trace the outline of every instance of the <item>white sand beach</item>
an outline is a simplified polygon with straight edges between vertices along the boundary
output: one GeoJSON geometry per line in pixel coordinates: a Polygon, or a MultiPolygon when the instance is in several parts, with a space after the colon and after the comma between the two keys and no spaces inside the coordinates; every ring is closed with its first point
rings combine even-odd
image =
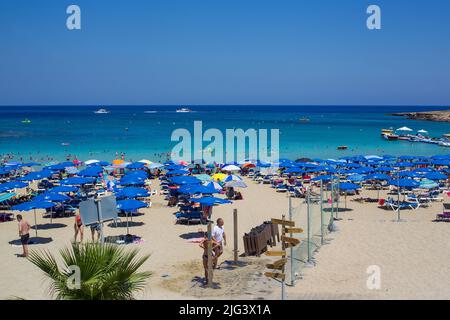
{"type": "MultiPolygon", "coordinates": [[[[402,222],[396,222],[396,212],[379,209],[376,203],[356,203],[349,196],[347,203],[351,210],[340,213],[342,220],[337,222],[338,231],[330,234],[327,243],[314,255],[315,266],[303,270],[295,287],[287,287],[287,299],[450,299],[450,288],[447,277],[450,266],[450,248],[449,233],[450,223],[433,222],[436,214],[442,212],[442,202],[432,202],[430,207],[402,211],[402,222]],[[377,290],[368,290],[366,283],[368,276],[366,269],[373,264],[379,266],[381,271],[381,288],[377,290]]],[[[154,272],[144,292],[135,298],[142,299],[280,299],[280,284],[264,276],[265,264],[274,259],[266,256],[239,258],[246,265],[232,268],[222,261],[233,259],[233,237],[232,217],[234,207],[238,210],[239,238],[239,251],[243,253],[243,233],[271,218],[279,218],[288,211],[288,199],[286,194],[278,193],[268,185],[258,184],[245,178],[248,188],[241,190],[245,199],[213,208],[213,219],[220,217],[225,220],[225,229],[228,236],[228,244],[221,259],[221,269],[214,272],[214,280],[217,284],[216,288],[204,288],[199,280],[203,277],[201,257],[202,250],[197,243],[191,243],[185,238],[194,237],[199,230],[207,230],[205,225],[175,225],[174,208],[168,207],[162,195],[152,197],[152,208],[141,209],[144,215],[133,217],[133,222],[140,224],[131,227],[131,233],[143,237],[144,243],[127,245],[140,248],[140,254],[152,254],[141,270],[154,272]]],[[[0,223],[0,269],[0,298],[50,299],[46,284],[40,270],[25,259],[15,256],[21,253],[21,247],[9,243],[18,239],[16,221],[0,223]]],[[[73,240],[74,217],[56,219],[52,222],[60,224],[61,228],[39,229],[39,237],[52,239],[50,243],[30,245],[31,250],[49,249],[53,254],[73,240]]],[[[105,236],[126,234],[125,227],[115,228],[109,225],[105,229],[105,236]]],[[[38,225],[48,224],[49,220],[38,213],[38,225]]],[[[33,213],[23,213],[26,219],[33,225],[33,213]]],[[[90,241],[90,229],[85,229],[85,241],[90,241]]],[[[372,191],[363,191],[363,195],[368,196],[372,191]]],[[[304,199],[293,199],[297,204],[304,199]]],[[[153,186],[158,188],[156,179],[153,186]]]]}

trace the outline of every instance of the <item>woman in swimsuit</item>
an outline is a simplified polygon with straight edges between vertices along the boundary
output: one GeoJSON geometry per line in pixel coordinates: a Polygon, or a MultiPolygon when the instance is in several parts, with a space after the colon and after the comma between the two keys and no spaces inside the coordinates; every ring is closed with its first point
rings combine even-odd
{"type": "Polygon", "coordinates": [[[80,233],[80,242],[84,241],[83,240],[84,231],[84,227],[82,221],[81,222],[81,217],[78,213],[75,217],[75,222],[74,226],[75,234],[75,243],[77,240],[78,233],[80,233]]]}
{"type": "Polygon", "coordinates": [[[213,239],[209,240],[208,239],[207,233],[205,233],[205,237],[201,243],[198,245],[203,249],[203,253],[202,258],[205,275],[205,284],[209,283],[208,282],[208,246],[209,242],[211,242],[211,246],[212,264],[212,269],[214,269],[217,263],[217,260],[215,252],[219,244],[213,239]]]}

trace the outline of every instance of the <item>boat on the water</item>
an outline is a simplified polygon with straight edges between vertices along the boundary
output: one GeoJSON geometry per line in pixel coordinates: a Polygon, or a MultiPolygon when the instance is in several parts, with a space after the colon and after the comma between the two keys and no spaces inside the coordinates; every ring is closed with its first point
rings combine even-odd
{"type": "Polygon", "coordinates": [[[339,146],[338,145],[337,150],[347,150],[348,148],[348,146],[339,146]]]}
{"type": "Polygon", "coordinates": [[[109,110],[102,108],[99,109],[93,112],[96,114],[109,114],[110,112],[109,110]]]}
{"type": "Polygon", "coordinates": [[[309,122],[310,122],[310,119],[306,117],[303,117],[299,119],[299,121],[304,123],[309,122]]]}
{"type": "Polygon", "coordinates": [[[188,108],[183,107],[181,108],[176,110],[177,113],[188,113],[193,111],[188,108]]]}
{"type": "Polygon", "coordinates": [[[396,140],[400,139],[399,138],[399,136],[394,133],[393,129],[382,129],[381,132],[381,136],[385,139],[389,141],[396,140]]]}
{"type": "Polygon", "coordinates": [[[25,118],[25,119],[21,121],[21,123],[26,124],[30,124],[31,122],[32,121],[27,118],[25,118]]]}

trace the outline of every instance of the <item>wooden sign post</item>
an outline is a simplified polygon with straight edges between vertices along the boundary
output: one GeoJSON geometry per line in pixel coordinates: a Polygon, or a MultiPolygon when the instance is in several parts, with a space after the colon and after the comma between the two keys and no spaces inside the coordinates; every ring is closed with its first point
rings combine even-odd
{"type": "Polygon", "coordinates": [[[238,262],[238,223],[237,218],[238,220],[237,213],[237,209],[234,209],[233,211],[233,215],[234,233],[234,251],[233,249],[234,255],[234,264],[237,264],[238,262]]]}
{"type": "Polygon", "coordinates": [[[207,286],[211,288],[213,285],[213,263],[212,244],[212,222],[208,221],[207,231],[208,237],[207,257],[207,264],[208,270],[207,268],[208,277],[208,281],[207,286]]]}
{"type": "Polygon", "coordinates": [[[304,231],[299,228],[295,228],[295,222],[293,221],[286,220],[284,214],[281,219],[271,219],[272,224],[281,225],[282,229],[281,237],[282,249],[281,251],[267,251],[265,254],[268,256],[272,256],[281,257],[281,258],[270,264],[265,265],[268,269],[272,269],[273,272],[266,272],[265,275],[270,278],[278,280],[281,282],[281,299],[285,301],[285,266],[287,262],[286,253],[286,248],[292,248],[296,246],[300,243],[300,240],[292,237],[292,233],[300,233],[304,231]],[[286,236],[287,232],[291,235],[290,237],[286,236]]]}

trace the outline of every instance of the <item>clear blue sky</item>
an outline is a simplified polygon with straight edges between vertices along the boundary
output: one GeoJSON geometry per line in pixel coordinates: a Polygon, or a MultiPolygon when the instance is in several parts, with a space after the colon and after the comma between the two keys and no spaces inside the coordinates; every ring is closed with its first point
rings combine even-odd
{"type": "Polygon", "coordinates": [[[1,0],[0,5],[0,105],[96,104],[325,104],[450,105],[450,1],[444,0],[308,0],[134,0],[125,1],[87,0],[20,0],[1,0]],[[369,31],[366,27],[366,9],[369,4],[378,4],[382,10],[382,31],[369,31]],[[70,3],[81,6],[82,31],[66,30],[66,8],[70,3]]]}

